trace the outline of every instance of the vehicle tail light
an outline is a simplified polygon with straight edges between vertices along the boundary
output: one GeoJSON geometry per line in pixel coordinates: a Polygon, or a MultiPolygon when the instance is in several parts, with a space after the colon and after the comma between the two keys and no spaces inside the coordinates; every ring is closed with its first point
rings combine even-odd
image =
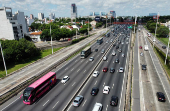
{"type": "Polygon", "coordinates": [[[159,99],[161,99],[160,97],[159,99]]]}

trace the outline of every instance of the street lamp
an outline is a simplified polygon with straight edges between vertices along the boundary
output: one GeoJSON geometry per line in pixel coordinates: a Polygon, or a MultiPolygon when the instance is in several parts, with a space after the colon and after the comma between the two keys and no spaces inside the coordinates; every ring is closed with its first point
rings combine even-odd
{"type": "Polygon", "coordinates": [[[3,54],[1,43],[1,40],[0,42],[1,52],[3,60],[4,66],[6,73],[6,77],[7,75],[7,71],[5,61],[3,54]]]}
{"type": "Polygon", "coordinates": [[[89,15],[88,17],[88,38],[89,36],[89,15]]]}
{"type": "MultiPolygon", "coordinates": [[[[157,13],[157,19],[155,31],[154,41],[155,41],[156,34],[157,28],[158,16],[159,13],[157,13]]],[[[155,42],[153,42],[153,48],[154,46],[155,42]]]]}
{"type": "MultiPolygon", "coordinates": [[[[51,37],[51,41],[52,53],[53,55],[53,51],[52,40],[52,35],[51,37]]],[[[51,23],[50,25],[50,36],[51,34],[51,23]]]]}
{"type": "Polygon", "coordinates": [[[166,66],[166,62],[169,49],[169,45],[170,37],[170,32],[169,34],[169,38],[167,51],[165,60],[165,64],[166,66]]]}

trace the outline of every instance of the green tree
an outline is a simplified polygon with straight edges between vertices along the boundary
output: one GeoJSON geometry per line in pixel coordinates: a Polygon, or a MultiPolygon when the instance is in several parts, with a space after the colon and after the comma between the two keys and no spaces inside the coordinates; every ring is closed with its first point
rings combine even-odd
{"type": "Polygon", "coordinates": [[[168,28],[164,26],[160,26],[157,31],[158,37],[167,37],[167,36],[169,33],[169,29],[168,28]]]}

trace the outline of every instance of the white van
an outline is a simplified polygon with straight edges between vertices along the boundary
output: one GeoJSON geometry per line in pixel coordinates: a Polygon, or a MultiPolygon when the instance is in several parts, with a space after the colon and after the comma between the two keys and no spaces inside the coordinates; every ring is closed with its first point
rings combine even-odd
{"type": "Polygon", "coordinates": [[[148,49],[148,45],[144,45],[144,50],[147,51],[148,49]]]}
{"type": "Polygon", "coordinates": [[[107,57],[105,55],[103,58],[103,61],[106,61],[107,59],[107,57]]]}
{"type": "Polygon", "coordinates": [[[102,104],[100,103],[96,103],[94,106],[92,111],[102,111],[102,104]]]}

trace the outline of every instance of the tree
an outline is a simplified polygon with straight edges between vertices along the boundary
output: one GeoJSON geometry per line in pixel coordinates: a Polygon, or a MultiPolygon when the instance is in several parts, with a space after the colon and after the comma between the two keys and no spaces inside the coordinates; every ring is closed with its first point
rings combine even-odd
{"type": "Polygon", "coordinates": [[[169,33],[169,29],[168,28],[164,26],[160,26],[157,31],[158,37],[167,37],[167,36],[169,33]]]}

